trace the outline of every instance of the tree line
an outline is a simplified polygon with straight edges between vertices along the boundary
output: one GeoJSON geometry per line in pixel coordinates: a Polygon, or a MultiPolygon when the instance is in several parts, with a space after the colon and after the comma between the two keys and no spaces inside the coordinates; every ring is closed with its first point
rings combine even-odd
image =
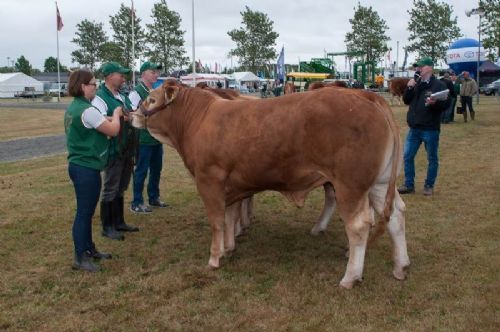
{"type": "MultiPolygon", "coordinates": [[[[151,10],[152,23],[142,26],[142,20],[133,13],[132,8],[122,3],[117,13],[108,17],[112,30],[111,38],[104,32],[103,23],[85,19],[77,24],[77,31],[72,41],[78,47],[71,53],[72,61],[96,71],[97,64],[108,61],[116,61],[130,68],[133,62],[132,47],[136,58],[144,57],[162,64],[165,72],[183,68],[192,61],[186,56],[184,31],[180,29],[181,19],[180,15],[169,8],[165,0],[159,0],[151,10]],[[132,44],[132,27],[134,27],[134,41],[132,44]]],[[[408,44],[402,48],[407,52],[416,53],[418,57],[428,56],[435,60],[445,60],[446,50],[451,42],[462,36],[457,21],[457,17],[453,15],[453,6],[436,0],[413,0],[413,6],[408,12],[410,19],[407,24],[408,44]]],[[[274,29],[274,23],[265,13],[251,10],[247,5],[241,13],[242,19],[241,26],[226,32],[236,46],[228,51],[228,56],[235,56],[238,60],[240,70],[269,73],[277,58],[276,39],[280,36],[274,29]]],[[[387,35],[388,25],[371,6],[363,6],[358,2],[357,7],[353,8],[354,14],[350,20],[351,28],[345,35],[345,42],[348,53],[356,54],[355,59],[378,63],[389,50],[387,43],[390,39],[387,35]]],[[[500,56],[500,0],[480,0],[478,5],[486,11],[481,24],[482,42],[488,56],[492,60],[500,56]]],[[[14,68],[0,67],[0,72],[20,71],[30,75],[36,72],[25,57],[21,56],[15,63],[14,68]]],[[[57,61],[53,56],[45,59],[44,72],[56,71],[57,61]]],[[[68,69],[60,64],[62,70],[68,69]]]]}

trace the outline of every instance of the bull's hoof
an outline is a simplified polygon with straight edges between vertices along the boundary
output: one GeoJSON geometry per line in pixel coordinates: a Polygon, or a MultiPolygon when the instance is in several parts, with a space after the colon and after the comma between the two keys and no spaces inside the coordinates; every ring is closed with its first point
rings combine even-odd
{"type": "Polygon", "coordinates": [[[395,268],[393,271],[393,276],[398,280],[405,280],[407,276],[409,267],[409,265],[401,267],[399,267],[395,268]]]}
{"type": "Polygon", "coordinates": [[[220,260],[219,258],[215,258],[211,257],[209,260],[208,264],[208,268],[212,270],[218,269],[220,266],[220,260]]]}
{"type": "Polygon", "coordinates": [[[230,257],[233,253],[235,250],[235,246],[231,246],[233,247],[229,247],[225,248],[224,257],[230,257]]]}
{"type": "Polygon", "coordinates": [[[320,227],[316,227],[316,226],[311,229],[310,234],[313,236],[317,236],[323,233],[325,233],[325,229],[321,229],[320,227]]]}
{"type": "Polygon", "coordinates": [[[347,289],[351,289],[357,284],[362,282],[362,278],[356,278],[358,279],[350,280],[346,280],[342,279],[339,285],[342,288],[347,289]]]}

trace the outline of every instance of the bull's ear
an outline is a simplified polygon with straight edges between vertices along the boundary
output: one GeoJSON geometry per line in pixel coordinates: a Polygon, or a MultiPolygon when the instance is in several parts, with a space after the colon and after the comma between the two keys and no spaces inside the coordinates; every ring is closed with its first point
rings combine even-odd
{"type": "Polygon", "coordinates": [[[171,103],[176,97],[179,90],[180,89],[176,86],[167,86],[169,87],[165,87],[165,100],[167,105],[171,103]]]}

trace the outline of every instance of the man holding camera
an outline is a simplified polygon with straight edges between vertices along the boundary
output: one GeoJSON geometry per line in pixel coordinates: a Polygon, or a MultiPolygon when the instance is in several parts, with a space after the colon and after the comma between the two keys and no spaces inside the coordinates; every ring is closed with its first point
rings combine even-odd
{"type": "Polygon", "coordinates": [[[425,182],[423,193],[426,196],[432,196],[433,190],[438,170],[438,153],[441,113],[447,109],[450,102],[449,98],[442,100],[430,96],[434,93],[447,90],[447,86],[433,75],[433,69],[434,63],[432,59],[428,57],[424,57],[414,65],[417,69],[415,77],[408,82],[403,97],[404,104],[409,105],[407,116],[407,121],[409,129],[404,147],[404,158],[405,184],[398,188],[399,193],[404,194],[415,193],[414,179],[415,175],[415,169],[414,160],[420,146],[423,142],[427,153],[428,164],[427,175],[425,182]]]}

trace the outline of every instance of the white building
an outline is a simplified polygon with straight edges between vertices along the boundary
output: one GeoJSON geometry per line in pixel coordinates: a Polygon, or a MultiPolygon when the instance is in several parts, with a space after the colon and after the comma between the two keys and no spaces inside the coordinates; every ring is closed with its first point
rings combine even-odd
{"type": "Polygon", "coordinates": [[[27,96],[38,95],[38,96],[43,94],[43,83],[21,72],[15,73],[0,73],[0,98],[12,98],[18,96],[27,96]]]}

